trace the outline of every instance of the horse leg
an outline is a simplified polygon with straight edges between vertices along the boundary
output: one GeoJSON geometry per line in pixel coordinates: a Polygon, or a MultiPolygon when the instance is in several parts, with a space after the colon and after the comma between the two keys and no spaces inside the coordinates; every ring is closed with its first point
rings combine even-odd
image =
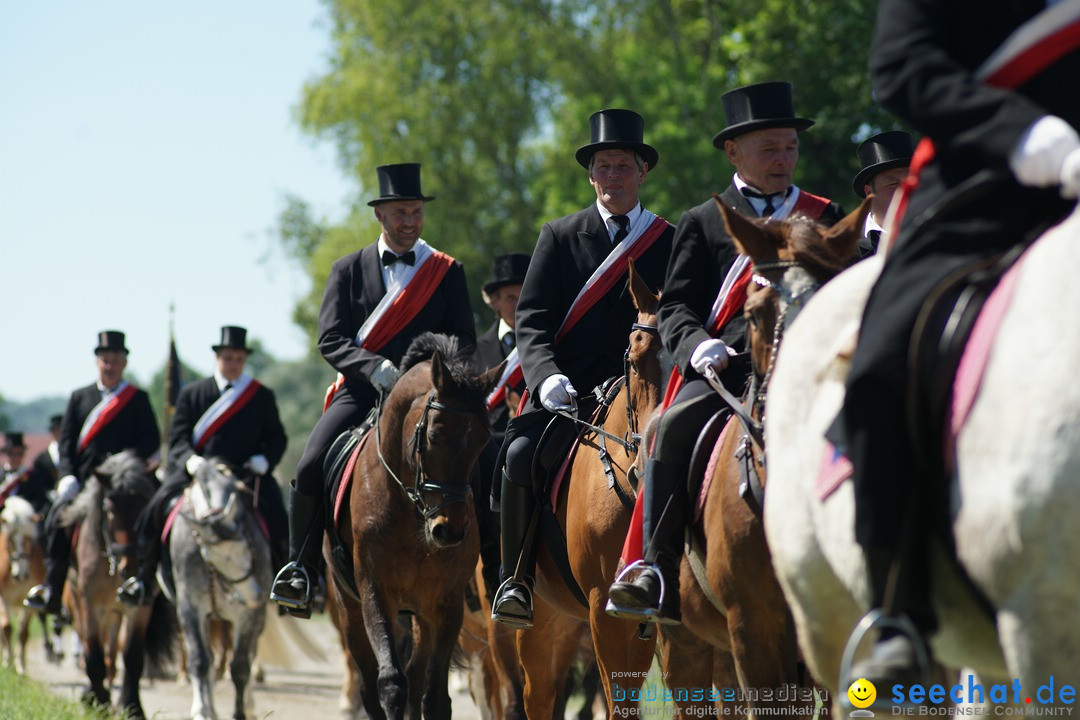
{"type": "Polygon", "coordinates": [[[665,682],[680,715],[688,711],[695,716],[710,715],[713,704],[709,697],[709,689],[713,686],[714,668],[714,658],[721,652],[683,625],[665,625],[659,628],[657,640],[665,682]]]}
{"type": "Polygon", "coordinates": [[[144,717],[139,691],[139,684],[143,673],[145,658],[145,641],[146,627],[149,621],[150,608],[138,608],[133,617],[129,615],[123,651],[124,672],[119,701],[120,709],[136,719],[144,717]]]}
{"type": "MultiPolygon", "coordinates": [[[[525,720],[525,716],[523,693],[524,681],[516,647],[516,631],[499,622],[489,620],[487,632],[490,652],[500,688],[500,692],[504,705],[503,720],[525,720]]],[[[490,616],[489,606],[485,603],[484,608],[490,616]]]]}
{"type": "Polygon", "coordinates": [[[191,710],[192,720],[213,720],[216,716],[213,705],[212,692],[210,677],[212,659],[210,655],[208,638],[209,630],[209,621],[204,619],[201,612],[191,604],[181,600],[178,614],[183,638],[183,643],[187,653],[187,673],[192,685],[193,699],[191,710]]]}
{"type": "Polygon", "coordinates": [[[262,630],[262,618],[257,615],[265,611],[260,608],[238,623],[232,625],[231,630],[235,637],[232,649],[232,660],[230,664],[230,671],[235,689],[234,720],[245,720],[248,712],[254,710],[253,694],[251,690],[251,667],[259,634],[262,630]]]}
{"type": "Polygon", "coordinates": [[[14,664],[14,655],[12,641],[12,636],[11,619],[6,606],[6,602],[0,600],[0,644],[6,658],[5,662],[8,667],[14,664]]]}
{"type": "Polygon", "coordinates": [[[630,698],[640,696],[637,691],[631,694],[630,690],[639,690],[652,662],[655,640],[643,640],[638,637],[638,622],[614,618],[605,612],[606,593],[594,589],[590,594],[590,628],[594,642],[596,657],[608,705],[609,716],[616,717],[637,716],[638,701],[630,698]],[[614,680],[619,679],[626,683],[625,688],[614,680]]]}
{"type": "Polygon", "coordinates": [[[84,664],[89,686],[83,698],[88,704],[106,707],[109,703],[109,692],[105,686],[107,672],[105,658],[105,653],[101,637],[102,619],[97,611],[85,606],[79,609],[84,618],[85,636],[83,652],[84,664]]]}
{"type": "Polygon", "coordinates": [[[577,650],[580,633],[567,632],[567,628],[557,611],[537,594],[534,598],[534,625],[532,629],[518,632],[517,645],[525,682],[523,696],[525,713],[528,718],[552,718],[557,693],[561,693],[565,684],[565,674],[577,650]]]}
{"type": "Polygon", "coordinates": [[[423,700],[423,712],[425,720],[451,720],[451,701],[448,690],[448,681],[451,661],[464,618],[464,606],[460,595],[456,595],[453,600],[444,603],[440,609],[439,622],[434,628],[434,646],[428,667],[427,685],[423,700]]]}
{"type": "MultiPolygon", "coordinates": [[[[412,641],[411,650],[407,652],[408,658],[405,665],[405,675],[407,680],[408,700],[406,715],[411,720],[420,720],[425,702],[426,678],[433,655],[434,643],[434,636],[429,623],[418,616],[411,616],[410,629],[412,641]]],[[[422,713],[425,718],[428,714],[422,713]]]]}
{"type": "Polygon", "coordinates": [[[373,686],[377,690],[379,711],[392,720],[403,720],[408,697],[407,681],[402,669],[396,644],[394,628],[397,622],[396,608],[388,607],[384,599],[377,596],[375,589],[365,582],[361,582],[359,590],[362,601],[362,619],[354,617],[354,611],[346,613],[348,622],[343,624],[343,631],[350,640],[350,648],[365,681],[364,702],[366,711],[374,718],[369,695],[373,686]],[[349,627],[357,625],[357,620],[361,621],[366,642],[356,642],[352,638],[349,627]],[[368,682],[371,674],[375,674],[374,683],[368,682]]]}
{"type": "MultiPolygon", "coordinates": [[[[754,599],[740,598],[728,606],[728,619],[732,642],[732,651],[740,685],[744,690],[763,689],[778,689],[798,682],[795,663],[797,656],[793,626],[786,622],[786,608],[781,597],[776,599],[780,603],[769,602],[768,589],[760,582],[752,583],[746,578],[747,586],[755,588],[754,599]]],[[[748,697],[751,712],[758,707],[779,707],[799,705],[797,692],[791,703],[779,701],[758,701],[751,692],[748,697]]]]}
{"type": "Polygon", "coordinates": [[[17,674],[24,674],[26,666],[26,652],[31,622],[33,618],[33,613],[28,609],[24,608],[20,618],[20,627],[18,636],[19,648],[15,668],[17,674]]]}

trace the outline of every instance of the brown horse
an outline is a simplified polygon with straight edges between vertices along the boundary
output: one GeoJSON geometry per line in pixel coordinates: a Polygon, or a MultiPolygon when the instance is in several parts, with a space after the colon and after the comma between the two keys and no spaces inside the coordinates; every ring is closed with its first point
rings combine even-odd
{"type": "Polygon", "coordinates": [[[714,468],[705,488],[703,507],[688,533],[688,550],[681,567],[682,628],[661,627],[662,647],[669,686],[680,688],[717,688],[718,702],[743,704],[750,708],[814,704],[813,693],[798,667],[794,626],[771,563],[758,503],[751,488],[758,480],[763,492],[765,473],[760,425],[765,411],[765,399],[778,341],[812,291],[857,260],[856,244],[864,226],[868,202],[829,230],[802,216],[777,222],[751,221],[717,201],[738,251],[754,260],[753,277],[743,311],[748,321],[753,374],[745,403],[748,422],[734,415],[726,422],[709,465],[714,468]],[[784,276],[797,278],[801,292],[782,294],[778,282],[784,276]]]}
{"type": "MultiPolygon", "coordinates": [[[[584,622],[591,634],[610,715],[619,708],[636,707],[637,701],[611,699],[630,687],[637,689],[651,663],[655,642],[638,638],[638,623],[609,616],[605,611],[607,590],[615,576],[621,546],[629,525],[634,494],[626,475],[639,459],[636,444],[629,447],[587,430],[574,450],[558,495],[555,515],[566,542],[570,568],[577,583],[587,599],[588,607],[582,605],[562,578],[551,551],[544,542],[539,549],[533,629],[519,632],[518,649],[525,675],[525,709],[529,718],[550,718],[557,694],[565,685],[566,672],[577,653],[584,622]],[[607,475],[601,450],[613,474],[607,475]]],[[[656,327],[657,297],[640,278],[631,265],[629,285],[639,314],[629,339],[626,381],[608,410],[601,428],[617,438],[633,438],[661,399],[660,339],[656,327]]]]}
{"type": "Polygon", "coordinates": [[[158,595],[152,606],[128,607],[117,601],[116,592],[122,582],[136,571],[136,520],[158,485],[143,461],[135,452],[127,451],[111,457],[98,467],[78,497],[60,516],[63,526],[76,526],[75,564],[74,623],[82,643],[89,687],[83,699],[105,707],[109,704],[110,692],[107,683],[115,674],[115,658],[122,642],[124,674],[117,706],[133,717],[144,717],[139,694],[139,683],[146,659],[150,661],[152,670],[159,670],[171,659],[177,632],[175,612],[162,595],[158,595]]]}
{"type": "Polygon", "coordinates": [[[350,509],[338,519],[337,531],[351,551],[358,598],[353,596],[347,580],[334,574],[339,623],[361,677],[364,709],[373,718],[420,718],[451,718],[451,707],[447,684],[451,658],[463,620],[465,589],[478,559],[479,543],[470,485],[473,467],[490,434],[484,399],[501,373],[501,365],[475,378],[457,355],[456,343],[445,336],[426,334],[416,339],[401,363],[402,375],[384,402],[373,429],[356,462],[349,494],[350,509]],[[404,672],[395,636],[399,634],[398,614],[412,613],[413,646],[404,672]]]}
{"type": "MultiPolygon", "coordinates": [[[[0,512],[0,650],[5,650],[6,663],[21,674],[25,671],[26,649],[31,619],[38,614],[44,631],[46,625],[44,615],[23,607],[21,601],[30,587],[44,581],[44,551],[40,541],[37,521],[32,505],[20,496],[10,496],[4,503],[0,512]],[[16,612],[22,610],[18,634],[18,653],[16,654],[12,634],[12,625],[16,612]]],[[[45,636],[47,647],[50,639],[46,631],[45,636]]]]}

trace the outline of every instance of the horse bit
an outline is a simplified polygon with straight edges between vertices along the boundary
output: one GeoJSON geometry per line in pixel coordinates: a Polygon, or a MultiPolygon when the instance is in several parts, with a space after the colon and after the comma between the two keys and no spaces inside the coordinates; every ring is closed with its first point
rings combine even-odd
{"type": "Polygon", "coordinates": [[[423,412],[415,428],[410,443],[415,463],[414,483],[411,487],[403,483],[390,467],[383,455],[381,447],[381,401],[379,405],[375,425],[376,453],[383,467],[413,502],[418,510],[425,519],[431,519],[449,505],[466,501],[473,490],[468,483],[452,484],[431,482],[425,466],[427,443],[423,441],[427,433],[430,411],[435,410],[460,416],[475,417],[480,416],[477,412],[455,408],[435,400],[436,390],[432,389],[427,396],[423,412]],[[437,493],[442,495],[443,502],[433,507],[429,506],[424,498],[424,493],[437,493]]]}

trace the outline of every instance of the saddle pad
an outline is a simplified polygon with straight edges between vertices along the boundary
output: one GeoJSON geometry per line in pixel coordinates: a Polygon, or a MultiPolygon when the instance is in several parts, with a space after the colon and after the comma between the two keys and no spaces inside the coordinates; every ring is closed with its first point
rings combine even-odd
{"type": "Polygon", "coordinates": [[[357,459],[367,440],[371,433],[370,427],[363,435],[349,456],[340,479],[334,501],[333,519],[335,526],[338,524],[341,510],[344,506],[351,483],[352,477],[357,459]]]}
{"type": "MultiPolygon", "coordinates": [[[[965,344],[953,383],[950,417],[945,443],[947,456],[952,454],[956,438],[963,427],[976,400],[988,362],[990,353],[1006,311],[1010,306],[1021,267],[1026,257],[1026,252],[1002,277],[987,299],[976,320],[970,336],[965,344]]],[[[838,451],[831,443],[826,443],[817,478],[815,489],[819,501],[824,501],[846,480],[852,476],[853,468],[849,459],[838,451]]]]}
{"type": "Polygon", "coordinates": [[[720,451],[731,429],[736,423],[730,422],[725,424],[714,445],[705,469],[705,473],[695,498],[693,519],[696,523],[702,516],[715,471],[720,459],[720,451]]]}
{"type": "MultiPolygon", "coordinates": [[[[561,487],[569,469],[571,461],[575,454],[582,438],[588,429],[584,427],[574,435],[574,439],[565,455],[552,479],[550,495],[551,506],[553,514],[557,509],[557,501],[561,487]]],[[[600,404],[594,412],[590,419],[591,423],[595,425],[600,424],[601,417],[606,407],[600,404]]],[[[604,440],[598,436],[598,441],[604,440]]]]}

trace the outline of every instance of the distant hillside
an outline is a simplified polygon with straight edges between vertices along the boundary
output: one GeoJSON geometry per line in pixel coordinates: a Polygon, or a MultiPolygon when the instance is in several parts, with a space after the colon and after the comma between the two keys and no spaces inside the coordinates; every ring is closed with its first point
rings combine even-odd
{"type": "Polygon", "coordinates": [[[67,398],[63,396],[56,396],[36,399],[25,403],[21,403],[0,399],[0,431],[11,430],[21,431],[27,433],[48,433],[48,420],[50,416],[63,413],[66,407],[67,398]]]}

